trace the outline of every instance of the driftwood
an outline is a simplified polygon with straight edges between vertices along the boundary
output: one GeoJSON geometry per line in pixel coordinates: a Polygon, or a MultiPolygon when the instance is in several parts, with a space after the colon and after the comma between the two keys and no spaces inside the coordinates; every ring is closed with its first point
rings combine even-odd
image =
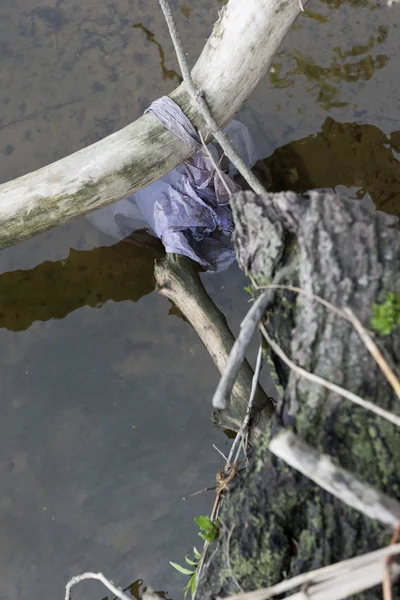
{"type": "MultiPolygon", "coordinates": [[[[190,150],[178,137],[163,128],[152,115],[145,115],[120,131],[74,154],[32,173],[0,186],[0,248],[8,246],[74,218],[92,211],[129,195],[164,175],[190,156],[190,150]]],[[[245,102],[268,69],[274,55],[300,10],[299,0],[238,0],[231,0],[222,10],[218,21],[192,72],[192,76],[197,88],[201,90],[217,124],[223,126],[228,123],[245,102]]],[[[203,117],[191,99],[184,84],[169,95],[184,111],[197,129],[207,137],[209,132],[203,117]]]]}
{"type": "MultiPolygon", "coordinates": [[[[200,279],[199,270],[196,264],[187,257],[171,254],[167,254],[166,258],[156,262],[155,275],[159,292],[173,302],[194,329],[209,353],[218,370],[222,373],[225,369],[228,357],[235,340],[224,316],[207,293],[200,279]]],[[[252,384],[253,372],[248,362],[244,360],[232,392],[230,411],[215,411],[213,417],[215,425],[220,428],[238,431],[245,417],[252,384]]],[[[250,425],[253,437],[259,436],[267,427],[274,409],[271,401],[258,384],[250,425]]]]}
{"type": "MultiPolygon", "coordinates": [[[[380,548],[389,542],[390,529],[352,508],[270,453],[268,447],[272,438],[284,430],[294,433],[321,454],[329,454],[334,463],[377,492],[396,501],[400,501],[400,433],[396,426],[322,387],[298,377],[267,346],[265,350],[274,378],[283,395],[270,429],[257,441],[249,469],[233,484],[219,517],[224,525],[217,543],[202,574],[196,597],[206,600],[238,592],[236,581],[245,592],[271,586],[284,579],[380,548]]],[[[382,213],[370,211],[356,201],[347,201],[330,194],[312,192],[306,198],[285,192],[261,198],[249,193],[235,195],[232,202],[236,225],[236,243],[240,265],[260,287],[269,284],[277,271],[298,257],[298,269],[286,282],[318,295],[340,308],[349,307],[367,328],[373,303],[383,301],[387,292],[399,290],[398,275],[400,268],[400,232],[397,220],[382,213]]],[[[400,415],[400,402],[351,323],[308,298],[286,290],[280,290],[264,320],[266,330],[292,360],[303,368],[340,385],[385,409],[400,415]]],[[[385,356],[393,366],[400,363],[400,332],[396,329],[391,335],[379,340],[385,356]]],[[[374,588],[365,592],[364,598],[381,598],[381,589],[374,588]]]]}

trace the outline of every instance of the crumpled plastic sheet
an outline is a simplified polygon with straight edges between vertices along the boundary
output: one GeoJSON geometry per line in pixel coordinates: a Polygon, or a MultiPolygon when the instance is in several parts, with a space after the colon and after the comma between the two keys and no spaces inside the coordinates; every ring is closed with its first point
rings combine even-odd
{"type": "MultiPolygon", "coordinates": [[[[185,255],[202,265],[208,271],[220,271],[226,269],[235,259],[233,240],[234,225],[231,211],[229,207],[229,195],[205,150],[196,131],[187,117],[169,97],[162,97],[154,102],[146,111],[155,115],[164,126],[183,140],[195,153],[193,157],[160,179],[132,195],[124,199],[88,215],[88,219],[100,230],[117,239],[123,239],[139,228],[148,227],[160,238],[167,252],[185,255]]],[[[237,150],[248,165],[252,167],[258,158],[254,144],[246,126],[233,119],[224,130],[237,150]]],[[[228,172],[223,175],[229,190],[235,191],[237,187],[232,178],[237,170],[229,163],[228,172]]],[[[216,144],[212,143],[207,146],[217,164],[220,159],[216,144]]]]}

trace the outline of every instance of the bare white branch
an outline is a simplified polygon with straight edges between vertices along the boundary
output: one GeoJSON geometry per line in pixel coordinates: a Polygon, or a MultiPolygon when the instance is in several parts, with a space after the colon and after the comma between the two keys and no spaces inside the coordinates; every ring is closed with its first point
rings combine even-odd
{"type": "MultiPolygon", "coordinates": [[[[272,303],[276,294],[273,289],[267,289],[254,303],[242,322],[239,334],[232,348],[224,371],[213,397],[213,407],[220,409],[226,409],[229,405],[230,396],[232,389],[240,368],[244,360],[246,350],[259,323],[268,308],[272,303]]],[[[292,272],[294,265],[291,264],[277,272],[274,278],[273,283],[279,283],[292,272]]]]}
{"type": "MultiPolygon", "coordinates": [[[[167,130],[151,115],[145,115],[123,129],[92,145],[41,169],[0,186],[0,247],[8,246],[74,218],[126,197],[167,173],[189,157],[192,151],[176,136],[167,130]]],[[[214,30],[192,72],[193,82],[203,92],[216,123],[223,127],[233,118],[267,71],[276,52],[293,22],[300,12],[298,0],[247,0],[244,6],[243,0],[230,0],[214,30]]],[[[188,93],[188,86],[185,82],[169,96],[179,105],[197,129],[207,130],[204,119],[188,93]]]]}
{"type": "Polygon", "coordinates": [[[275,455],[345,503],[370,518],[396,529],[400,521],[400,503],[357,479],[352,473],[333,463],[330,456],[320,453],[290,431],[282,431],[273,438],[269,445],[269,450],[275,455]]]}
{"type": "Polygon", "coordinates": [[[258,383],[259,376],[261,371],[262,361],[262,347],[260,344],[257,356],[256,366],[253,378],[251,391],[249,399],[247,411],[245,417],[239,430],[235,438],[229,453],[227,461],[227,464],[230,465],[237,462],[239,456],[240,450],[240,443],[243,439],[246,433],[249,423],[253,406],[258,383]],[[234,454],[237,448],[237,454],[234,460],[233,459],[234,454]]]}
{"type": "Polygon", "coordinates": [[[86,572],[82,574],[72,577],[66,586],[65,600],[70,600],[71,596],[71,588],[78,583],[82,581],[90,579],[99,581],[103,583],[105,587],[121,600],[133,600],[119,588],[115,586],[113,582],[109,580],[101,573],[86,572]]]}

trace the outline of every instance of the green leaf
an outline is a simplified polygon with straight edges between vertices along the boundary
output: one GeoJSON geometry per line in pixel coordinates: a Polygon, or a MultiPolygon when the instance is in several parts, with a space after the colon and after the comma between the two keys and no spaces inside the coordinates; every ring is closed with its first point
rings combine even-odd
{"type": "Polygon", "coordinates": [[[211,521],[209,516],[207,515],[200,515],[194,519],[197,525],[203,530],[207,530],[213,527],[213,523],[211,521]]]}
{"type": "Polygon", "coordinates": [[[217,531],[214,531],[205,533],[199,532],[198,534],[202,539],[206,541],[211,542],[215,541],[215,540],[217,536],[217,531]]]}
{"type": "Polygon", "coordinates": [[[199,560],[201,558],[201,554],[197,549],[196,547],[193,547],[193,552],[196,559],[199,560]]]}
{"type": "Polygon", "coordinates": [[[193,566],[197,566],[197,562],[193,561],[187,557],[189,556],[187,554],[185,557],[186,562],[190,565],[193,566]]]}
{"type": "Polygon", "coordinates": [[[383,304],[373,304],[373,315],[371,319],[371,326],[382,335],[389,335],[396,328],[400,326],[400,293],[389,292],[383,304]]]}
{"type": "Polygon", "coordinates": [[[191,583],[191,589],[192,597],[194,594],[196,589],[197,579],[197,574],[196,572],[192,578],[191,583]]]}
{"type": "Polygon", "coordinates": [[[194,571],[192,571],[183,567],[176,563],[169,561],[172,567],[174,568],[181,573],[187,575],[193,575],[194,573],[194,571]]]}
{"type": "Polygon", "coordinates": [[[184,591],[184,597],[186,597],[190,589],[193,596],[194,592],[194,591],[196,587],[196,573],[194,573],[192,577],[190,579],[187,585],[185,586],[184,591]]]}

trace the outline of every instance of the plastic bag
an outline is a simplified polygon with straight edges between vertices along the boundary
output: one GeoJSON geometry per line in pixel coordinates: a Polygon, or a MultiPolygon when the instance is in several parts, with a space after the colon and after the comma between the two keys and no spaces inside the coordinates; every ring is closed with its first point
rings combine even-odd
{"type": "MultiPolygon", "coordinates": [[[[184,163],[160,179],[132,195],[87,216],[95,227],[116,239],[123,239],[137,229],[148,227],[163,243],[167,252],[184,254],[202,265],[206,270],[219,271],[227,268],[235,259],[233,243],[233,221],[227,200],[221,201],[222,192],[214,189],[222,185],[218,177],[208,171],[204,151],[194,155],[193,159],[184,163]]],[[[233,119],[224,130],[248,166],[252,167],[258,158],[256,149],[246,126],[233,119]]],[[[219,153],[214,142],[208,145],[216,162],[219,162],[219,153]]],[[[229,163],[227,172],[231,177],[236,173],[236,169],[229,163]]]]}

